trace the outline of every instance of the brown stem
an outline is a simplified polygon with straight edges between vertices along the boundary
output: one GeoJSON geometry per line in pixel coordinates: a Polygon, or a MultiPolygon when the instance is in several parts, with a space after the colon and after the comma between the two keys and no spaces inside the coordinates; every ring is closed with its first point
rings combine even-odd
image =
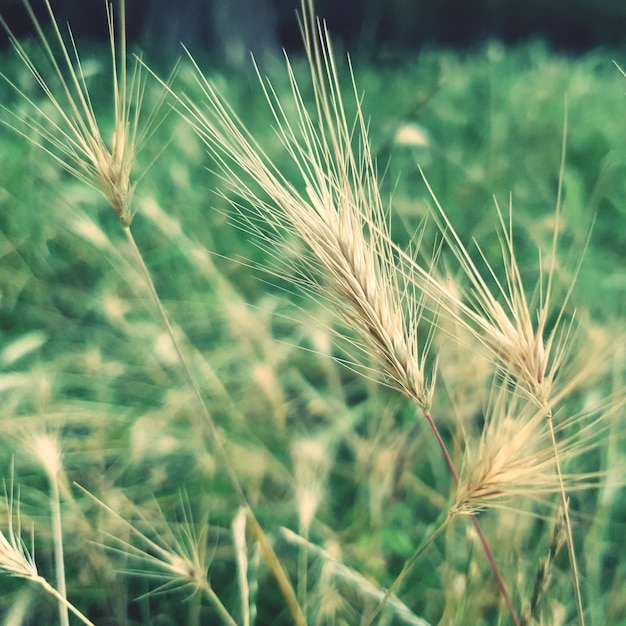
{"type": "MultiPolygon", "coordinates": [[[[519,618],[503,578],[496,563],[491,550],[477,518],[476,514],[471,514],[472,521],[478,535],[484,551],[497,583],[513,620],[515,626],[520,626],[519,618]]],[[[422,407],[422,412],[429,424],[435,436],[455,483],[458,484],[459,478],[457,470],[430,412],[426,409],[422,407]]]]}

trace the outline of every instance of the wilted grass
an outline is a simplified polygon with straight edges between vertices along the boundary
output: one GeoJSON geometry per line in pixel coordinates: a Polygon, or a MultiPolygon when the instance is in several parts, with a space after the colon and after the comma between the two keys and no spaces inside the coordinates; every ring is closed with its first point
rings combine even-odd
{"type": "MultiPolygon", "coordinates": [[[[253,79],[206,73],[203,61],[183,62],[170,96],[185,118],[169,114],[150,137],[144,161],[135,149],[120,158],[103,127],[142,136],[140,102],[150,111],[162,101],[163,87],[137,73],[125,97],[122,82],[109,84],[116,106],[109,110],[99,101],[82,109],[88,120],[70,135],[66,106],[48,102],[28,69],[10,60],[2,70],[19,92],[3,87],[4,119],[19,132],[0,130],[0,255],[2,462],[8,473],[15,457],[22,529],[33,529],[33,549],[27,549],[10,498],[1,522],[8,555],[35,570],[20,578],[60,581],[60,562],[67,585],[50,587],[95,623],[211,623],[363,623],[381,607],[376,623],[492,624],[510,622],[560,624],[577,619],[569,563],[561,548],[567,541],[580,566],[581,622],[618,624],[625,619],[621,440],[624,364],[622,237],[625,216],[623,78],[604,54],[573,60],[550,55],[539,43],[508,51],[493,43],[465,59],[446,51],[424,52],[418,61],[392,68],[354,67],[356,88],[344,60],[333,56],[307,20],[308,60],[295,59],[261,88],[253,79]],[[106,160],[123,162],[124,205],[91,159],[83,128],[106,160]],[[473,514],[515,610],[508,612],[473,526],[462,521],[473,514]],[[296,591],[290,613],[270,570],[296,591]],[[567,157],[560,173],[565,91],[568,99],[567,157]],[[582,267],[580,260],[594,216],[595,222],[582,267]],[[422,165],[432,197],[416,168],[422,165]]],[[[6,624],[57,621],[58,611],[35,586],[3,576],[0,609],[6,624]]],[[[109,59],[83,59],[74,84],[82,92],[111,79],[109,59]]],[[[55,72],[40,75],[59,103],[55,72]]],[[[29,46],[19,49],[31,63],[47,60],[29,46]]]]}

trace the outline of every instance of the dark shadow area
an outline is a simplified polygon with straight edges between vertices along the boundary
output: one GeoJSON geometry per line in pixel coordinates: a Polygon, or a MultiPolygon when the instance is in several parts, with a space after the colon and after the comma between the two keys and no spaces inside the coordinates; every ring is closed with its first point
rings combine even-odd
{"type": "MultiPolygon", "coordinates": [[[[626,4],[620,0],[555,0],[551,2],[536,0],[520,3],[513,0],[479,0],[469,3],[463,0],[378,0],[335,2],[331,0],[317,0],[315,11],[331,25],[334,39],[356,54],[373,60],[407,55],[427,45],[442,45],[462,48],[480,44],[489,39],[498,39],[506,43],[517,43],[533,38],[543,38],[553,48],[566,52],[581,53],[600,46],[621,46],[626,36],[626,4]]],[[[299,0],[159,0],[127,2],[128,40],[160,58],[179,55],[181,41],[197,52],[205,52],[233,65],[245,64],[250,50],[259,58],[280,53],[282,48],[300,50],[301,40],[295,15],[301,6],[299,0]]],[[[95,1],[53,0],[52,5],[60,24],[71,23],[72,30],[79,39],[105,40],[107,34],[103,24],[104,3],[95,1]]],[[[18,37],[26,36],[33,30],[21,0],[0,0],[0,12],[18,37]]],[[[45,18],[44,0],[32,0],[33,7],[37,14],[45,18]]],[[[6,49],[7,39],[3,37],[0,45],[6,49]]]]}

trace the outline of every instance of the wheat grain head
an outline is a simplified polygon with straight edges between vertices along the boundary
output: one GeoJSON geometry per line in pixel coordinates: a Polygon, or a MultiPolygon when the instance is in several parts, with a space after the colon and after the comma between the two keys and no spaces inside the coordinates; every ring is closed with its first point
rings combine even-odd
{"type": "Polygon", "coordinates": [[[222,96],[206,77],[192,58],[204,102],[174,94],[181,114],[191,125],[205,144],[225,182],[239,199],[232,205],[252,207],[255,218],[240,212],[239,218],[246,228],[271,247],[276,244],[256,222],[258,218],[286,242],[293,234],[309,251],[297,264],[303,286],[328,303],[376,358],[388,380],[422,407],[429,407],[432,399],[432,381],[425,371],[430,335],[418,338],[418,326],[423,317],[425,304],[414,282],[406,280],[389,232],[388,218],[379,193],[375,166],[369,148],[367,128],[355,87],[356,114],[349,120],[343,103],[338,72],[326,25],[314,19],[312,3],[303,3],[302,32],[311,75],[315,106],[307,109],[293,66],[286,60],[296,118],[292,121],[271,84],[260,77],[276,126],[277,134],[295,166],[297,177],[288,180],[256,142],[222,96]]]}
{"type": "Polygon", "coordinates": [[[561,482],[556,469],[559,462],[564,466],[576,466],[576,461],[597,447],[608,427],[607,412],[603,410],[592,415],[585,411],[577,415],[568,415],[555,429],[558,456],[555,455],[549,424],[541,407],[529,402],[524,391],[500,386],[494,389],[485,413],[485,423],[479,440],[467,442],[460,471],[455,501],[451,509],[452,514],[471,514],[490,508],[513,508],[521,510],[520,501],[526,499],[547,503],[551,496],[560,494],[563,486],[569,491],[596,487],[605,476],[600,472],[563,473],[561,482]]]}
{"type": "Polygon", "coordinates": [[[7,521],[6,533],[0,530],[0,572],[11,576],[33,580],[37,580],[39,576],[33,554],[33,550],[29,551],[24,542],[21,535],[21,528],[19,506],[16,506],[14,494],[13,470],[9,487],[4,482],[5,506],[7,521]],[[14,517],[17,521],[17,527],[15,526],[14,517]]]}
{"type": "Polygon", "coordinates": [[[48,38],[28,0],[23,0],[34,26],[48,66],[36,60],[17,39],[1,15],[0,22],[8,34],[14,50],[30,72],[52,108],[53,113],[49,113],[6,75],[0,72],[0,76],[21,96],[28,105],[31,112],[23,117],[5,108],[14,121],[3,122],[29,140],[38,145],[68,172],[80,180],[101,192],[126,227],[134,218],[131,203],[137,181],[131,182],[131,174],[137,153],[154,129],[160,101],[146,120],[141,119],[145,88],[142,66],[137,60],[129,77],[127,70],[127,61],[125,15],[125,0],[120,0],[120,25],[116,33],[113,5],[107,1],[106,8],[111,56],[113,103],[113,128],[110,139],[106,139],[103,127],[96,115],[88,87],[87,78],[72,32],[68,27],[67,37],[63,36],[49,0],[44,0],[53,34],[48,38]]]}

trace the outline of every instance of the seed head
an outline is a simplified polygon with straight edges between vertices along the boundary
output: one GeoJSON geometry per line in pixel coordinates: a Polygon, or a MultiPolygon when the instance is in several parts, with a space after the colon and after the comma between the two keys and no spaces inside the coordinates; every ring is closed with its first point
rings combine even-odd
{"type": "Polygon", "coordinates": [[[131,180],[131,173],[137,153],[153,126],[160,101],[144,124],[139,123],[145,87],[139,59],[135,64],[131,77],[127,74],[125,19],[125,1],[120,0],[121,18],[117,32],[114,24],[113,5],[106,1],[106,9],[111,53],[113,106],[113,131],[109,143],[96,115],[87,84],[87,76],[70,29],[64,38],[49,1],[44,0],[50,21],[52,35],[47,37],[28,0],[22,0],[33,22],[38,38],[49,67],[35,60],[13,34],[4,20],[0,16],[0,22],[8,34],[14,49],[32,75],[52,107],[53,113],[48,113],[4,74],[0,75],[28,103],[31,113],[23,117],[7,110],[15,119],[5,123],[17,132],[38,145],[66,170],[82,181],[101,192],[126,227],[133,219],[132,201],[135,185],[131,180]],[[23,130],[23,126],[34,132],[35,137],[23,130]]]}

